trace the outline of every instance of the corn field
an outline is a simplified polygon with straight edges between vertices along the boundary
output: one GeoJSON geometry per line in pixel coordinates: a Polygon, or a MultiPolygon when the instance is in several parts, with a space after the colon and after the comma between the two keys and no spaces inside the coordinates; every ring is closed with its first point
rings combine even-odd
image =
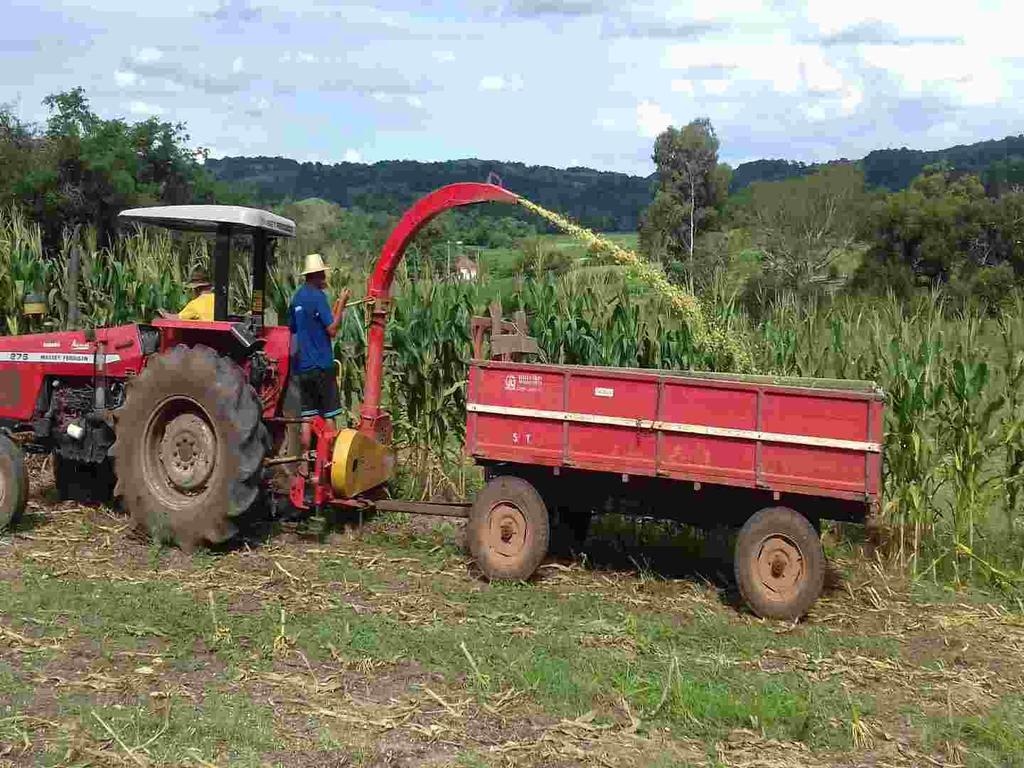
{"type": "MultiPolygon", "coordinates": [[[[778,299],[756,323],[725,295],[708,297],[703,311],[710,315],[697,333],[731,339],[727,352],[742,348],[758,373],[875,380],[887,392],[883,524],[889,556],[921,578],[958,581],[981,579],[1015,593],[1024,583],[1024,296],[995,319],[969,309],[953,310],[938,292],[911,301],[842,299],[821,303],[778,299]]],[[[461,458],[470,316],[487,312],[479,285],[410,279],[400,270],[387,344],[385,400],[394,418],[396,446],[412,482],[401,491],[426,496],[466,494],[470,477],[461,458]]],[[[188,272],[207,258],[205,241],[146,231],[126,238],[112,251],[97,248],[91,232],[68,234],[56,259],[43,260],[38,230],[10,210],[0,213],[0,328],[9,334],[67,326],[67,267],[72,248],[80,248],[82,267],[79,289],[82,325],[95,326],[151,319],[159,308],[175,310],[185,302],[188,272]],[[34,287],[47,293],[50,311],[45,327],[20,315],[23,294],[34,287]]],[[[523,308],[548,362],[704,370],[724,367],[722,348],[701,343],[683,313],[670,311],[679,301],[631,278],[635,265],[600,267],[524,282],[514,296],[505,297],[505,312],[523,308]]],[[[349,310],[335,344],[345,405],[353,410],[361,393],[366,327],[364,310],[349,310]]],[[[286,242],[280,250],[268,284],[268,305],[282,318],[297,283],[301,253],[286,242]]],[[[347,282],[359,297],[366,277],[339,260],[329,277],[332,297],[347,282]]],[[[233,266],[232,304],[246,307],[248,296],[246,264],[233,266]]]]}

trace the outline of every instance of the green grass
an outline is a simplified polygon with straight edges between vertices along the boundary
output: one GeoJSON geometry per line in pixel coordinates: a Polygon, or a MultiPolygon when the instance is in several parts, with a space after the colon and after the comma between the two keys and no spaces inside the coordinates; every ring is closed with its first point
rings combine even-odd
{"type": "MultiPolygon", "coordinates": [[[[73,678],[83,673],[59,671],[69,657],[92,656],[90,670],[123,682],[116,696],[58,688],[56,721],[77,724],[94,741],[110,741],[95,714],[131,746],[145,744],[153,762],[175,764],[195,753],[204,760],[235,765],[265,764],[267,754],[299,748],[292,726],[277,723],[267,701],[299,695],[288,688],[268,694],[259,681],[285,673],[316,680],[350,669],[356,688],[383,686],[385,701],[426,700],[426,686],[453,702],[486,704],[513,690],[532,717],[554,722],[592,714],[596,728],[620,728],[626,711],[639,720],[639,738],[662,738],[706,746],[709,755],[738,728],[785,742],[799,742],[820,753],[855,753],[853,722],[864,718],[877,730],[894,711],[885,686],[851,685],[843,670],[856,659],[908,663],[898,637],[866,627],[843,629],[813,623],[794,628],[748,620],[706,590],[679,602],[690,587],[653,576],[618,577],[612,590],[601,574],[574,576],[570,583],[485,583],[469,577],[451,525],[417,533],[399,515],[385,515],[362,531],[358,545],[333,552],[317,542],[315,556],[289,547],[236,555],[197,554],[183,564],[179,555],[139,545],[125,581],[55,577],[24,561],[20,577],[0,583],[7,625],[28,636],[62,643],[55,651],[26,650],[14,662],[0,662],[0,740],[20,744],[31,727],[13,718],[34,700],[32,681],[41,673],[73,678]],[[219,569],[247,575],[272,573],[276,578],[254,604],[228,575],[211,608],[203,581],[219,569]],[[144,662],[124,653],[160,653],[157,676],[140,680],[131,671],[144,662]],[[191,693],[152,699],[148,686],[171,686],[180,678],[191,693]],[[173,564],[172,574],[148,570],[173,564]],[[275,562],[293,571],[278,575],[275,562]]],[[[927,717],[936,710],[903,700],[901,718],[935,755],[953,741],[982,755],[971,764],[1020,764],[1022,699],[1010,697],[984,717],[927,717]]],[[[375,762],[372,737],[352,733],[344,723],[313,718],[304,751],[345,751],[355,765],[375,762]]],[[[452,765],[497,765],[492,756],[472,743],[449,756],[452,765]]],[[[50,736],[48,761],[55,764],[73,736],[50,736]]],[[[945,697],[931,682],[918,692],[927,701],[945,697]]]]}
{"type": "MultiPolygon", "coordinates": [[[[727,614],[713,613],[679,625],[657,614],[633,612],[589,594],[564,595],[526,585],[498,584],[482,587],[471,581],[432,580],[429,585],[430,598],[446,608],[429,625],[412,625],[383,612],[358,612],[345,603],[324,611],[285,614],[284,634],[313,662],[329,660],[333,650],[353,661],[414,662],[427,671],[442,674],[449,685],[464,686],[483,695],[514,688],[527,691],[549,714],[572,718],[591,710],[613,712],[624,698],[636,712],[648,714],[652,725],[713,740],[738,727],[756,727],[778,738],[802,739],[819,746],[843,744],[842,733],[833,733],[827,721],[843,717],[845,704],[830,685],[806,685],[797,674],[770,675],[742,666],[772,644],[772,632],[757,625],[736,625],[727,614]]],[[[109,659],[116,651],[137,649],[143,636],[156,641],[175,669],[184,672],[204,667],[192,654],[205,643],[225,664],[265,668],[274,658],[274,641],[282,633],[280,608],[270,603],[255,612],[233,613],[223,598],[216,599],[216,621],[231,637],[217,642],[208,603],[164,582],[127,583],[54,579],[27,572],[19,585],[0,584],[0,598],[14,616],[60,616],[60,621],[43,628],[42,635],[60,636],[63,627],[76,626],[78,637],[92,639],[109,659]]],[[[376,534],[374,540],[429,569],[443,565],[451,553],[443,535],[415,538],[413,544],[388,540],[394,534],[376,534]]],[[[330,558],[319,563],[319,575],[332,581],[345,581],[373,593],[394,589],[375,573],[362,572],[346,560],[330,558]]],[[[812,631],[800,640],[819,653],[837,641],[830,636],[812,631]]],[[[873,646],[876,641],[865,637],[863,645],[873,646]]]]}
{"type": "Polygon", "coordinates": [[[1024,767],[1024,696],[1016,695],[1005,698],[985,715],[959,716],[938,716],[927,719],[921,725],[926,744],[935,749],[941,749],[949,742],[959,742],[967,747],[966,764],[969,768],[988,766],[1024,767]]]}
{"type": "MultiPolygon", "coordinates": [[[[282,745],[275,737],[274,712],[270,706],[256,704],[244,695],[208,691],[198,706],[182,696],[154,702],[143,696],[129,704],[96,706],[85,696],[65,696],[59,701],[60,717],[75,721],[98,741],[108,741],[112,730],[130,749],[145,745],[155,761],[173,764],[195,755],[207,761],[226,760],[232,766],[262,766],[261,755],[282,745]]],[[[61,765],[69,741],[65,738],[54,742],[48,764],[61,765]]]]}

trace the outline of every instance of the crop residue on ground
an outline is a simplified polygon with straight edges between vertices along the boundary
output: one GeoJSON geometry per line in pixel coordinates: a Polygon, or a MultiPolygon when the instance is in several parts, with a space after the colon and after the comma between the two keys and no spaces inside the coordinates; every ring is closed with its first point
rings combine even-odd
{"type": "Polygon", "coordinates": [[[601,565],[608,540],[587,543],[593,568],[570,561],[549,562],[532,585],[488,585],[477,578],[458,545],[459,529],[400,516],[377,518],[356,531],[325,530],[316,522],[261,532],[232,550],[188,556],[133,537],[126,519],[108,510],[49,502],[48,480],[37,471],[29,514],[17,530],[0,537],[0,765],[358,765],[461,766],[552,765],[1010,765],[1024,752],[1024,621],[1015,613],[966,593],[953,599],[910,595],[903,581],[852,556],[807,621],[797,625],[761,622],[736,608],[728,587],[712,587],[713,569],[686,580],[601,565]]]}

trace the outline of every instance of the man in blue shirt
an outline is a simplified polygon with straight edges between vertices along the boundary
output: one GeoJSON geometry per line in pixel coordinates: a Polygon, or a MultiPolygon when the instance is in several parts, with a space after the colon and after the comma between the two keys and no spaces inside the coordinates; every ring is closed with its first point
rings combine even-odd
{"type": "MultiPolygon", "coordinates": [[[[327,268],[319,254],[308,254],[303,272],[306,281],[295,294],[289,307],[289,326],[292,333],[292,366],[300,386],[302,417],[318,415],[333,421],[342,411],[338,386],[335,374],[332,340],[336,335],[351,291],[344,289],[331,310],[325,292],[327,268]]],[[[311,429],[307,421],[302,428],[302,446],[304,453],[309,451],[311,439],[311,429]]]]}

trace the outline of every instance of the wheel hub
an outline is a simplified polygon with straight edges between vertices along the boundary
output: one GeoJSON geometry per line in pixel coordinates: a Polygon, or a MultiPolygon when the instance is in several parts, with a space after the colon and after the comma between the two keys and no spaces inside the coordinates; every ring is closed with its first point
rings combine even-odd
{"type": "Polygon", "coordinates": [[[509,557],[516,557],[523,551],[526,545],[527,525],[526,515],[516,506],[503,501],[491,510],[488,538],[490,547],[499,554],[509,557]]]}
{"type": "Polygon", "coordinates": [[[192,413],[187,413],[174,417],[166,426],[159,450],[159,459],[168,480],[174,489],[185,492],[195,491],[200,488],[207,482],[213,471],[216,453],[216,439],[210,426],[199,415],[192,413]]]}
{"type": "Polygon", "coordinates": [[[805,564],[798,546],[786,536],[774,535],[764,539],[759,547],[755,569],[759,580],[766,588],[770,598],[778,600],[788,600],[796,592],[805,576],[805,564]]]}

